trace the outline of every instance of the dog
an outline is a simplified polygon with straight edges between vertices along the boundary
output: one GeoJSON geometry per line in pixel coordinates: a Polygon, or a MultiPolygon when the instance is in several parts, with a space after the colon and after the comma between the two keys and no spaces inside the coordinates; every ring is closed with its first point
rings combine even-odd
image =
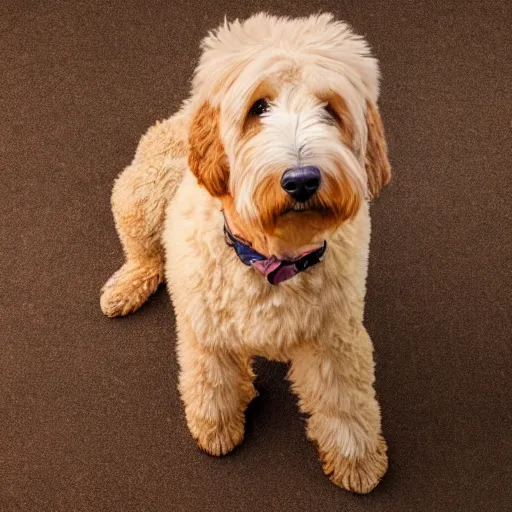
{"type": "Polygon", "coordinates": [[[243,441],[246,408],[256,394],[251,360],[255,355],[290,363],[289,379],[302,411],[308,415],[307,435],[317,446],[325,473],[340,487],[356,493],[370,493],[388,469],[387,447],[381,432],[381,416],[374,389],[373,346],[363,324],[363,316],[370,233],[369,204],[391,177],[385,137],[377,103],[379,88],[378,64],[365,40],[328,13],[295,20],[261,13],[243,21],[226,22],[202,41],[202,55],[193,77],[190,97],[173,117],[153,126],[141,140],[133,161],[115,181],[112,196],[113,216],[127,261],[104,285],[99,303],[109,318],[137,310],[165,279],[174,305],[177,327],[177,352],[180,366],[179,387],[189,430],[200,448],[211,455],[227,454],[243,441]]]}

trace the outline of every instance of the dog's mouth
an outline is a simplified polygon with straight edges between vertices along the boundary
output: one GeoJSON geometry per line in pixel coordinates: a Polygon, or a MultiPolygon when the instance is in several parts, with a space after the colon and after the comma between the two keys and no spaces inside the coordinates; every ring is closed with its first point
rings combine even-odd
{"type": "Polygon", "coordinates": [[[322,215],[329,215],[332,213],[331,210],[325,207],[318,204],[314,200],[309,200],[305,202],[294,202],[290,205],[285,208],[281,213],[281,215],[285,215],[291,213],[305,213],[312,212],[319,213],[322,215]]]}

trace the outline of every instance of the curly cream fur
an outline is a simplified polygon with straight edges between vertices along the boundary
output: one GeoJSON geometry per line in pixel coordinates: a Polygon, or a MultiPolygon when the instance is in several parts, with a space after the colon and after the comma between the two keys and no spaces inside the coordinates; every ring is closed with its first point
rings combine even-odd
{"type": "Polygon", "coordinates": [[[178,114],[150,129],[139,145],[134,161],[115,182],[111,205],[127,261],[102,288],[101,307],[108,316],[123,315],[140,307],[165,276],[176,312],[180,374],[179,385],[189,429],[201,448],[212,455],[226,454],[243,440],[245,408],[256,394],[251,359],[255,355],[290,362],[289,378],[302,410],[309,415],[307,433],[317,446],[326,474],[339,486],[358,493],[371,492],[387,470],[386,444],[381,434],[380,410],[375,396],[372,344],[362,323],[370,230],[368,201],[390,177],[383,131],[377,107],[378,68],[364,41],[328,14],[293,20],[260,14],[242,23],[226,24],[203,41],[203,55],[194,78],[191,97],[178,114]],[[244,266],[224,240],[222,209],[244,235],[249,235],[261,250],[292,256],[326,238],[329,245],[322,263],[274,287],[252,268],[244,266]],[[318,200],[332,215],[328,217],[309,212],[283,214],[287,199],[278,185],[278,174],[298,161],[315,162],[325,174],[325,188],[318,200]],[[272,99],[273,112],[262,121],[245,122],[248,105],[261,93],[272,99]],[[326,98],[337,111],[341,127],[325,122],[322,110],[326,98]]]}

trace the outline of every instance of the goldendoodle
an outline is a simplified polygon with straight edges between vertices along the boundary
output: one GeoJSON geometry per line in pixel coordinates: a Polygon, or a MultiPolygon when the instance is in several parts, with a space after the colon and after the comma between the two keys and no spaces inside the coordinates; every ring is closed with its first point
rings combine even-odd
{"type": "Polygon", "coordinates": [[[124,315],[139,308],[165,278],[176,312],[180,372],[179,385],[189,429],[201,449],[213,455],[226,454],[243,441],[245,408],[256,395],[251,359],[254,355],[290,362],[289,378],[302,410],[308,415],[307,434],[316,444],[326,473],[337,485],[360,494],[372,491],[387,470],[386,444],[382,436],[379,406],[375,396],[372,344],[363,324],[363,316],[370,232],[369,203],[391,176],[382,124],[377,105],[379,82],[378,64],[364,39],[327,13],[299,19],[279,18],[262,13],[241,22],[226,23],[202,40],[202,55],[194,75],[190,97],[176,115],[152,127],[141,140],[132,164],[119,176],[113,188],[112,209],[127,262],[104,284],[100,307],[107,316],[124,315]]]}

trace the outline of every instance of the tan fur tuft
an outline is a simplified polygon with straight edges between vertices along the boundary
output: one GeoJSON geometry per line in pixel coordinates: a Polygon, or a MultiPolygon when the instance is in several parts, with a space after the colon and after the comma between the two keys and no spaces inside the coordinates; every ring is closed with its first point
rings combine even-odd
{"type": "Polygon", "coordinates": [[[365,163],[368,177],[368,187],[371,198],[377,198],[381,190],[391,179],[391,167],[388,160],[387,149],[387,144],[385,139],[384,130],[380,114],[376,105],[369,101],[367,103],[366,119],[368,131],[368,139],[365,163]]]}
{"type": "Polygon", "coordinates": [[[286,207],[290,206],[291,202],[289,197],[280,186],[279,177],[275,175],[270,175],[262,180],[256,189],[254,195],[253,200],[259,212],[259,219],[264,231],[271,233],[274,231],[277,219],[286,207]]]}
{"type": "Polygon", "coordinates": [[[343,175],[338,181],[330,180],[330,190],[328,194],[321,191],[318,195],[318,200],[322,206],[328,210],[334,218],[336,225],[339,225],[355,216],[359,210],[362,202],[362,198],[354,189],[350,184],[347,178],[343,175]]]}

